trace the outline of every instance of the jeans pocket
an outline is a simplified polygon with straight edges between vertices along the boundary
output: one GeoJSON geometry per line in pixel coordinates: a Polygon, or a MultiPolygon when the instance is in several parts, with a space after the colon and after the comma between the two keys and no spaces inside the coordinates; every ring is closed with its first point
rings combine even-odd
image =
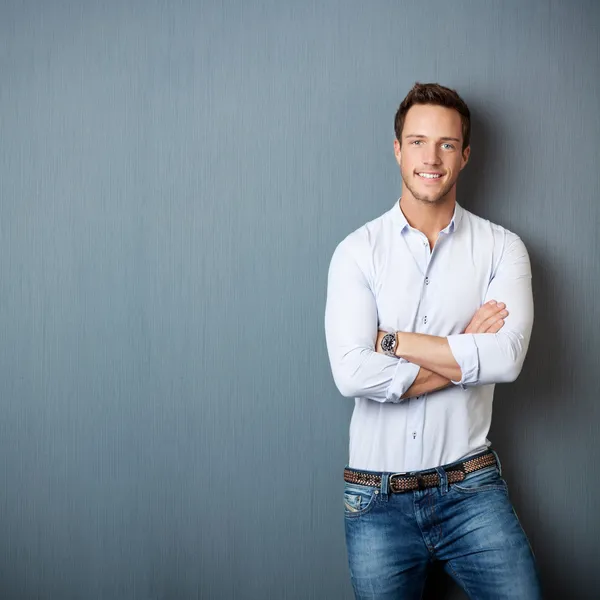
{"type": "Polygon", "coordinates": [[[378,493],[376,488],[354,484],[350,484],[346,482],[344,489],[344,512],[346,517],[357,517],[363,515],[371,510],[375,504],[378,493]]]}
{"type": "Polygon", "coordinates": [[[506,492],[508,491],[506,481],[501,477],[498,469],[495,465],[474,472],[467,475],[463,481],[458,483],[452,484],[451,488],[460,493],[469,494],[486,491],[500,490],[506,492]]]}

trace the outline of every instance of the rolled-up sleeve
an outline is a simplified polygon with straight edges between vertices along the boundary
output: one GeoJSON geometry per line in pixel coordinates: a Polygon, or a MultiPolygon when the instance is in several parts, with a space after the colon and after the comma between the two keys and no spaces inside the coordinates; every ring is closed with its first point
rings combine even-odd
{"type": "Polygon", "coordinates": [[[488,287],[484,303],[492,299],[505,303],[509,313],[502,328],[496,334],[460,334],[447,336],[449,345],[455,359],[462,371],[461,380],[451,382],[462,387],[497,383],[512,382],[517,378],[521,371],[529,345],[534,317],[531,268],[529,256],[523,241],[514,233],[506,246],[495,274],[488,287]]]}
{"type": "Polygon", "coordinates": [[[417,376],[420,367],[403,359],[388,356],[375,351],[375,343],[379,327],[376,301],[364,269],[360,267],[349,247],[348,237],[335,250],[329,267],[325,316],[325,328],[327,348],[334,381],[342,396],[357,398],[366,398],[380,402],[400,402],[403,394],[410,388],[417,376]]]}
{"type": "Polygon", "coordinates": [[[455,359],[461,368],[462,374],[460,381],[451,380],[452,384],[459,385],[464,390],[468,383],[479,382],[479,360],[478,349],[472,334],[463,334],[461,335],[452,335],[447,338],[452,353],[455,359]]]}

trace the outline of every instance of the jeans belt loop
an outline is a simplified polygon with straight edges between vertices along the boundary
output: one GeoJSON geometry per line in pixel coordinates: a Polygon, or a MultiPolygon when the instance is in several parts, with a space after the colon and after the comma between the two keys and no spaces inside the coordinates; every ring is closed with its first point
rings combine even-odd
{"type": "Polygon", "coordinates": [[[437,472],[440,479],[440,485],[441,493],[445,495],[448,491],[448,480],[446,471],[441,467],[436,467],[436,472],[437,472]]]}
{"type": "Polygon", "coordinates": [[[502,469],[501,462],[498,455],[496,451],[491,448],[488,449],[494,454],[499,472],[499,475],[501,478],[502,474],[502,469]]]}
{"type": "Polygon", "coordinates": [[[389,478],[390,474],[386,472],[384,472],[381,476],[381,481],[380,492],[384,500],[386,501],[389,490],[389,478]]]}

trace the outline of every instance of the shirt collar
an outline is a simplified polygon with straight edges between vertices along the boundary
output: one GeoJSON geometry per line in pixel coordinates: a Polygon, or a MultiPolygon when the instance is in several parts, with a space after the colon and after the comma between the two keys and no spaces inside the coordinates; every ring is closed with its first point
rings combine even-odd
{"type": "MultiPolygon", "coordinates": [[[[411,228],[405,216],[400,207],[400,198],[395,203],[390,212],[391,212],[393,220],[400,226],[402,234],[407,228],[411,228]]],[[[441,231],[450,234],[454,232],[459,226],[463,216],[464,209],[460,206],[458,202],[455,202],[455,207],[452,219],[448,226],[441,231]]]]}

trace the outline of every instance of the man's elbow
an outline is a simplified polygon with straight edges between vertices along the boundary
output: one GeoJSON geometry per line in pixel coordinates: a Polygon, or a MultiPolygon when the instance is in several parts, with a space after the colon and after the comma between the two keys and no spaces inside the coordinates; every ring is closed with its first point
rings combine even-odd
{"type": "Polygon", "coordinates": [[[355,398],[360,396],[360,391],[356,385],[352,380],[352,378],[342,377],[335,377],[334,380],[337,388],[341,395],[348,398],[355,398]]]}
{"type": "Polygon", "coordinates": [[[515,381],[521,373],[523,364],[523,360],[516,361],[511,361],[507,363],[503,366],[503,369],[499,372],[496,383],[511,383],[515,381]]]}
{"type": "MultiPolygon", "coordinates": [[[[493,354],[485,355],[485,364],[489,364],[490,383],[511,383],[515,381],[521,373],[528,347],[528,342],[526,342],[523,334],[508,332],[504,334],[500,332],[494,335],[499,346],[500,352],[495,347],[493,354]]],[[[488,379],[488,377],[483,377],[483,379],[488,379]]],[[[484,363],[481,363],[482,369],[484,363]]]]}
{"type": "Polygon", "coordinates": [[[360,383],[354,375],[347,369],[339,365],[332,364],[332,374],[335,385],[341,395],[345,397],[352,398],[358,397],[360,394],[360,383]]]}
{"type": "Polygon", "coordinates": [[[342,396],[349,398],[368,398],[379,401],[387,401],[380,397],[376,390],[369,386],[368,382],[363,379],[356,374],[352,375],[343,373],[345,374],[334,374],[334,381],[338,390],[342,396]]]}
{"type": "Polygon", "coordinates": [[[341,395],[345,397],[351,398],[364,397],[369,395],[369,388],[368,373],[364,368],[364,362],[369,358],[364,356],[362,347],[350,351],[341,359],[331,359],[331,365],[333,378],[336,386],[341,395]]]}

